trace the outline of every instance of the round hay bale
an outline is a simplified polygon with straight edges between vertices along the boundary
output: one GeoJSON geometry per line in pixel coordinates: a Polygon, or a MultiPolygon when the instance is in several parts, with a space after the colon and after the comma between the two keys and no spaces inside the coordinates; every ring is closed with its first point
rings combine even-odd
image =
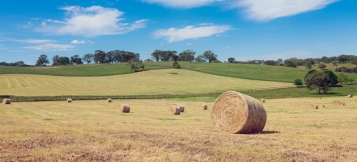
{"type": "Polygon", "coordinates": [[[220,95],[216,100],[212,108],[211,115],[211,121],[214,127],[219,131],[223,132],[227,132],[237,134],[241,134],[258,133],[263,130],[266,123],[267,117],[266,111],[260,101],[247,95],[237,92],[233,91],[229,91],[220,95]]]}
{"type": "Polygon", "coordinates": [[[109,97],[107,100],[108,103],[111,103],[112,101],[111,97],[110,99],[109,97]]]}
{"type": "Polygon", "coordinates": [[[11,104],[11,100],[7,98],[3,99],[3,102],[1,103],[6,104],[11,104]]]}
{"type": "Polygon", "coordinates": [[[344,107],[345,103],[345,102],[337,100],[334,100],[334,103],[337,103],[339,105],[343,105],[344,107]]]}
{"type": "Polygon", "coordinates": [[[318,109],[318,105],[317,104],[313,104],[312,103],[311,108],[316,109],[318,109]]]}
{"type": "Polygon", "coordinates": [[[353,98],[353,96],[354,95],[350,94],[349,93],[348,98],[353,98]]]}
{"type": "Polygon", "coordinates": [[[129,113],[130,111],[130,106],[126,104],[122,104],[119,109],[121,111],[119,112],[125,113],[129,113]]]}
{"type": "Polygon", "coordinates": [[[180,111],[180,112],[184,112],[185,111],[185,107],[181,105],[180,107],[179,105],[180,111]]]}
{"type": "Polygon", "coordinates": [[[209,107],[205,104],[202,104],[201,107],[203,110],[207,110],[208,108],[209,107]]]}
{"type": "Polygon", "coordinates": [[[68,98],[67,101],[67,103],[72,103],[72,99],[70,98],[68,98]]]}
{"type": "Polygon", "coordinates": [[[262,98],[258,100],[262,103],[265,103],[265,99],[262,98]]]}
{"type": "Polygon", "coordinates": [[[178,115],[180,115],[181,112],[180,107],[172,106],[170,106],[168,110],[169,112],[169,114],[178,115]]]}

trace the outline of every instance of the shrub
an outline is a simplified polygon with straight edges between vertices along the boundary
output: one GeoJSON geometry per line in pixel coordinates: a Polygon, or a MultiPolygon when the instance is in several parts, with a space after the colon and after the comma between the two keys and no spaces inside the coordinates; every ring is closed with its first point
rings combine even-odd
{"type": "Polygon", "coordinates": [[[305,79],[305,83],[308,89],[311,90],[315,89],[320,95],[321,91],[322,90],[326,94],[329,89],[329,84],[328,86],[329,79],[328,75],[325,73],[318,71],[316,71],[312,73],[307,75],[307,77],[305,79]]]}
{"type": "Polygon", "coordinates": [[[319,69],[324,70],[322,69],[326,68],[326,65],[322,63],[321,62],[318,66],[319,69]]]}
{"type": "Polygon", "coordinates": [[[298,86],[296,87],[301,87],[303,84],[302,80],[300,79],[295,79],[294,81],[294,85],[298,86]]]}

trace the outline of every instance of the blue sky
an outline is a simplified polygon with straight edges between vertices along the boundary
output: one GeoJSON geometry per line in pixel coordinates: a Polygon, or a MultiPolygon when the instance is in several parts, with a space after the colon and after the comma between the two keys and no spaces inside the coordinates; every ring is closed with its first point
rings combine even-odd
{"type": "Polygon", "coordinates": [[[42,0],[33,1],[22,0],[0,1],[0,61],[12,62],[23,61],[28,64],[34,64],[40,54],[47,54],[50,60],[54,55],[65,56],[82,55],[99,50],[107,51],[116,50],[125,50],[140,53],[142,59],[151,58],[151,54],[155,49],[166,50],[175,50],[179,53],[188,49],[196,52],[196,56],[207,50],[213,51],[221,61],[226,61],[230,56],[242,61],[254,59],[275,60],[279,58],[285,59],[293,57],[302,58],[328,56],[336,56],[342,54],[357,55],[357,1],[351,0],[199,0],[85,0],[78,1],[42,0]]]}

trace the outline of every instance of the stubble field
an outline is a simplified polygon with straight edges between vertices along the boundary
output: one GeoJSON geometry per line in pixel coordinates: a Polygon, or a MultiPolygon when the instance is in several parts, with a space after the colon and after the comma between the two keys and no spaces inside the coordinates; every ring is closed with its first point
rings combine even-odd
{"type": "Polygon", "coordinates": [[[355,128],[357,121],[357,102],[356,98],[349,99],[345,97],[335,98],[293,98],[267,100],[264,106],[269,116],[264,131],[260,134],[242,135],[222,133],[216,131],[212,126],[210,120],[210,112],[214,102],[208,102],[209,110],[205,111],[200,109],[201,101],[179,100],[175,99],[165,100],[115,100],[112,104],[105,101],[75,101],[70,104],[63,102],[12,103],[11,105],[0,105],[0,161],[21,161],[25,160],[44,161],[64,160],[83,161],[101,160],[106,161],[355,161],[357,157],[357,132],[355,128]],[[178,116],[169,115],[167,108],[173,104],[184,105],[187,111],[178,116]],[[118,106],[123,103],[130,104],[132,113],[123,114],[118,111],[118,106]],[[338,99],[346,102],[346,107],[333,104],[333,99],[338,99]],[[320,104],[320,109],[311,109],[310,104],[320,104]]]}
{"type": "Polygon", "coordinates": [[[267,89],[277,87],[291,87],[293,83],[287,83],[264,81],[251,80],[228,77],[213,75],[188,70],[166,69],[164,70],[154,70],[137,73],[111,76],[83,77],[75,77],[53,76],[41,75],[19,74],[6,74],[0,75],[0,94],[20,96],[52,96],[75,95],[93,96],[114,95],[144,95],[167,94],[207,93],[216,92],[222,92],[228,90],[240,90],[263,89],[267,89]]]}

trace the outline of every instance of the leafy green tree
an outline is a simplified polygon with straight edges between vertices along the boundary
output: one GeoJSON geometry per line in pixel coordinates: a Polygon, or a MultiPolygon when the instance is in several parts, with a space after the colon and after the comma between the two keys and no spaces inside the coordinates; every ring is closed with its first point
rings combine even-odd
{"type": "Polygon", "coordinates": [[[312,64],[309,62],[307,62],[306,61],[305,66],[307,69],[311,69],[312,68],[312,64]]]}
{"type": "Polygon", "coordinates": [[[348,81],[351,85],[354,81],[354,78],[350,77],[348,80],[348,81]]]}
{"type": "Polygon", "coordinates": [[[298,86],[296,87],[301,87],[303,84],[302,80],[300,79],[295,79],[294,81],[294,85],[298,86]]]}
{"type": "Polygon", "coordinates": [[[96,50],[94,56],[94,62],[96,63],[100,63],[98,64],[102,63],[106,63],[106,53],[104,51],[100,50],[96,50]]]}
{"type": "Polygon", "coordinates": [[[344,83],[348,83],[349,77],[348,76],[343,74],[344,73],[342,73],[338,75],[338,82],[342,85],[344,83]]]}
{"type": "Polygon", "coordinates": [[[313,73],[317,71],[315,70],[309,70],[307,74],[305,75],[304,79],[306,79],[308,75],[313,73]]]}
{"type": "Polygon", "coordinates": [[[90,53],[86,54],[85,54],[82,59],[83,59],[83,62],[84,60],[87,64],[91,64],[89,63],[93,62],[94,58],[93,54],[88,54],[90,53]]]}
{"type": "Polygon", "coordinates": [[[195,62],[206,62],[205,57],[204,59],[203,55],[200,55],[195,58],[195,62]]]}
{"type": "Polygon", "coordinates": [[[201,55],[207,60],[208,60],[209,64],[210,63],[214,60],[217,60],[217,55],[215,55],[212,51],[208,50],[206,51],[201,55]]]}
{"type": "Polygon", "coordinates": [[[328,70],[324,70],[323,73],[327,74],[329,78],[329,80],[328,84],[332,86],[336,85],[338,82],[338,78],[332,71],[328,70]]]}
{"type": "Polygon", "coordinates": [[[194,59],[195,52],[191,50],[187,50],[182,52],[177,56],[179,56],[178,60],[181,61],[187,61],[192,62],[194,59]]]}
{"type": "Polygon", "coordinates": [[[305,83],[308,89],[311,90],[315,89],[320,94],[322,89],[325,94],[329,89],[329,84],[328,86],[329,79],[327,74],[319,71],[316,71],[312,73],[307,75],[307,77],[305,79],[305,83]]]}
{"type": "Polygon", "coordinates": [[[236,59],[231,57],[229,58],[228,59],[228,63],[235,63],[236,61],[236,59]]]}
{"type": "Polygon", "coordinates": [[[318,68],[322,70],[327,67],[324,63],[320,63],[318,66],[318,68]]]}
{"type": "Polygon", "coordinates": [[[49,59],[48,61],[47,55],[43,54],[42,55],[41,54],[36,62],[36,66],[46,66],[46,64],[49,64],[49,59]]]}
{"type": "Polygon", "coordinates": [[[284,61],[284,66],[289,67],[291,67],[296,68],[297,66],[294,60],[290,59],[288,59],[284,61]]]}
{"type": "Polygon", "coordinates": [[[135,58],[132,58],[132,59],[128,61],[129,66],[130,66],[132,71],[137,72],[143,70],[144,70],[145,67],[143,63],[141,63],[143,62],[135,58]]]}
{"type": "Polygon", "coordinates": [[[80,55],[73,55],[75,56],[71,56],[70,60],[70,64],[75,65],[75,64],[80,65],[78,64],[83,64],[82,60],[83,59],[78,56],[80,55]]]}

